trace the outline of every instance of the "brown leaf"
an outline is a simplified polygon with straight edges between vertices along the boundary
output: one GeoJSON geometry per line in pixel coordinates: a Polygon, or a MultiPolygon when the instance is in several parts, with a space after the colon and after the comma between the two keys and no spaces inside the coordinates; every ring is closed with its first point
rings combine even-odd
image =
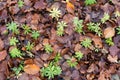
{"type": "Polygon", "coordinates": [[[7,54],[6,50],[4,50],[0,52],[0,61],[4,60],[6,58],[7,54]]]}
{"type": "Polygon", "coordinates": [[[106,38],[110,38],[114,36],[115,34],[115,29],[111,27],[107,27],[104,31],[104,37],[106,38]]]}
{"type": "Polygon", "coordinates": [[[74,5],[72,3],[68,2],[67,3],[66,8],[68,12],[74,14],[74,5]]]}
{"type": "Polygon", "coordinates": [[[43,45],[49,44],[49,39],[45,38],[43,40],[43,45]]]}
{"type": "Polygon", "coordinates": [[[100,48],[102,48],[103,47],[101,38],[97,36],[93,37],[92,39],[94,43],[95,47],[100,48]]]}
{"type": "Polygon", "coordinates": [[[107,59],[111,62],[119,62],[117,61],[118,57],[117,55],[115,56],[108,55],[107,59]]]}
{"type": "Polygon", "coordinates": [[[120,51],[118,47],[115,45],[113,47],[112,45],[109,49],[110,53],[112,56],[116,56],[119,51],[120,51]]]}
{"type": "Polygon", "coordinates": [[[24,71],[28,74],[32,74],[33,75],[39,72],[40,70],[40,69],[37,65],[33,64],[29,64],[24,67],[24,71]]]}
{"type": "Polygon", "coordinates": [[[44,0],[40,0],[36,2],[35,1],[34,7],[35,9],[39,9],[40,10],[45,8],[46,7],[46,3],[45,5],[44,0]]]}
{"type": "Polygon", "coordinates": [[[1,51],[4,47],[4,41],[3,43],[2,39],[0,39],[0,49],[1,51]]]}

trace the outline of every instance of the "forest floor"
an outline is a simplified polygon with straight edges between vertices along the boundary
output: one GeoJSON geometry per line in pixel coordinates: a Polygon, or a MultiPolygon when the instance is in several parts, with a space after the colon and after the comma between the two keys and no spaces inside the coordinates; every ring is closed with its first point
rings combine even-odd
{"type": "Polygon", "coordinates": [[[63,0],[0,0],[0,80],[120,80],[120,0],[63,0]]]}

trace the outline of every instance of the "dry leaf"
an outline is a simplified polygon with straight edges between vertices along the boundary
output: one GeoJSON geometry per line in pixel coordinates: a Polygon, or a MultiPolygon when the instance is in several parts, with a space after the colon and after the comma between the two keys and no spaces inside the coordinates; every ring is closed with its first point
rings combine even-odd
{"type": "Polygon", "coordinates": [[[24,68],[24,71],[28,74],[32,74],[33,75],[39,72],[40,70],[40,69],[37,65],[33,64],[28,64],[30,65],[26,65],[24,68]]]}
{"type": "Polygon", "coordinates": [[[103,47],[101,38],[96,36],[97,37],[93,37],[92,39],[94,43],[95,47],[100,48],[102,48],[103,47]]]}
{"type": "Polygon", "coordinates": [[[117,62],[118,56],[117,55],[115,56],[108,55],[107,59],[111,62],[117,62]]]}
{"type": "Polygon", "coordinates": [[[66,8],[68,12],[74,14],[74,5],[72,3],[68,2],[67,3],[66,8]]]}
{"type": "Polygon", "coordinates": [[[4,50],[0,52],[0,61],[4,60],[6,58],[7,54],[6,50],[4,50]]]}
{"type": "Polygon", "coordinates": [[[114,36],[115,34],[115,29],[111,27],[107,27],[104,31],[104,37],[106,38],[110,38],[114,36]]]}

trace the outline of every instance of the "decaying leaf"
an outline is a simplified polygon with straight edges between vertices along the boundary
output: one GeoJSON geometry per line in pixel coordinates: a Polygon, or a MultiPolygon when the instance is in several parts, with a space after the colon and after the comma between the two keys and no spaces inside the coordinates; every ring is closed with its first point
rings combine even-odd
{"type": "Polygon", "coordinates": [[[40,70],[40,69],[37,65],[33,64],[29,64],[24,67],[24,71],[28,74],[32,74],[33,75],[39,72],[40,70]]]}
{"type": "Polygon", "coordinates": [[[97,37],[93,37],[92,39],[95,45],[95,47],[100,48],[102,48],[103,47],[101,38],[96,36],[97,37]]]}
{"type": "Polygon", "coordinates": [[[106,38],[110,38],[114,36],[115,34],[115,29],[111,27],[107,27],[104,31],[104,37],[106,38]]]}
{"type": "Polygon", "coordinates": [[[107,59],[111,62],[119,62],[117,61],[118,57],[117,55],[115,56],[108,55],[107,59]]]}

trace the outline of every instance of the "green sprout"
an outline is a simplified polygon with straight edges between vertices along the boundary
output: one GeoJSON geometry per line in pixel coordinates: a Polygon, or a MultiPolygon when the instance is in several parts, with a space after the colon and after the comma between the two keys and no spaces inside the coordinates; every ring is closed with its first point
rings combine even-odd
{"type": "Polygon", "coordinates": [[[100,27],[98,26],[101,24],[97,23],[98,24],[92,23],[91,22],[87,24],[89,30],[94,32],[99,36],[103,35],[102,34],[102,31],[100,27]]]}
{"type": "Polygon", "coordinates": [[[13,58],[20,57],[21,59],[22,55],[22,54],[20,50],[16,48],[12,48],[14,49],[10,50],[10,52],[9,52],[11,57],[13,58]]]}
{"type": "Polygon", "coordinates": [[[72,58],[67,60],[67,63],[70,67],[74,67],[78,64],[75,58],[73,56],[72,58]]]}
{"type": "Polygon", "coordinates": [[[29,40],[26,46],[25,45],[26,49],[27,50],[29,51],[33,49],[34,45],[33,43],[30,43],[29,40]]]}
{"type": "Polygon", "coordinates": [[[39,32],[34,30],[33,32],[32,30],[32,38],[37,39],[40,35],[40,33],[39,32]]]}
{"type": "Polygon", "coordinates": [[[117,30],[117,34],[120,34],[120,26],[119,26],[115,29],[117,30]]]}
{"type": "Polygon", "coordinates": [[[62,71],[61,67],[56,65],[53,65],[51,62],[47,67],[43,67],[41,70],[42,77],[43,76],[48,77],[48,79],[54,78],[56,75],[60,75],[62,71]]]}
{"type": "Polygon", "coordinates": [[[64,33],[64,27],[68,26],[67,25],[67,23],[63,21],[59,22],[58,21],[57,30],[57,34],[58,36],[62,36],[64,33]]]}
{"type": "Polygon", "coordinates": [[[15,75],[19,75],[22,70],[23,72],[23,65],[21,64],[18,65],[20,66],[12,68],[13,72],[14,70],[15,75]]]}
{"type": "Polygon", "coordinates": [[[79,61],[83,56],[83,52],[82,54],[79,50],[78,52],[75,52],[75,56],[79,61]]]}
{"type": "Polygon", "coordinates": [[[53,51],[53,50],[50,44],[46,44],[45,43],[44,48],[47,54],[48,53],[52,53],[53,51]]]}
{"type": "Polygon", "coordinates": [[[60,53],[59,53],[55,56],[54,61],[55,63],[59,63],[58,62],[62,57],[61,58],[60,53]]]}
{"type": "Polygon", "coordinates": [[[31,31],[30,27],[26,25],[24,25],[22,26],[24,30],[24,34],[29,34],[31,31]]]}
{"type": "Polygon", "coordinates": [[[114,41],[113,43],[112,38],[108,38],[104,41],[110,46],[114,45],[114,41]]]}
{"type": "Polygon", "coordinates": [[[18,24],[16,24],[16,23],[12,21],[13,22],[9,23],[6,25],[8,30],[12,31],[13,33],[18,34],[19,32],[18,28],[18,24]]]}
{"type": "Polygon", "coordinates": [[[83,20],[79,20],[78,17],[76,17],[73,19],[73,23],[75,26],[75,31],[79,33],[82,33],[83,32],[82,27],[83,29],[83,20]]]}
{"type": "Polygon", "coordinates": [[[16,38],[17,37],[11,37],[10,40],[10,45],[14,45],[15,46],[18,41],[16,38]]]}
{"type": "Polygon", "coordinates": [[[104,13],[103,18],[101,18],[101,22],[104,23],[108,20],[110,19],[110,17],[108,13],[104,13]]]}
{"type": "Polygon", "coordinates": [[[88,38],[85,38],[81,43],[82,46],[86,48],[89,48],[91,46],[92,40],[88,38]]]}
{"type": "Polygon", "coordinates": [[[85,5],[91,5],[96,3],[96,0],[85,0],[85,5]]]}
{"type": "Polygon", "coordinates": [[[61,13],[60,9],[59,11],[58,8],[54,8],[50,11],[50,15],[53,19],[54,18],[58,20],[59,16],[60,18],[61,13]]]}
{"type": "Polygon", "coordinates": [[[22,8],[24,6],[24,2],[21,0],[19,0],[18,3],[18,7],[22,8]]]}

